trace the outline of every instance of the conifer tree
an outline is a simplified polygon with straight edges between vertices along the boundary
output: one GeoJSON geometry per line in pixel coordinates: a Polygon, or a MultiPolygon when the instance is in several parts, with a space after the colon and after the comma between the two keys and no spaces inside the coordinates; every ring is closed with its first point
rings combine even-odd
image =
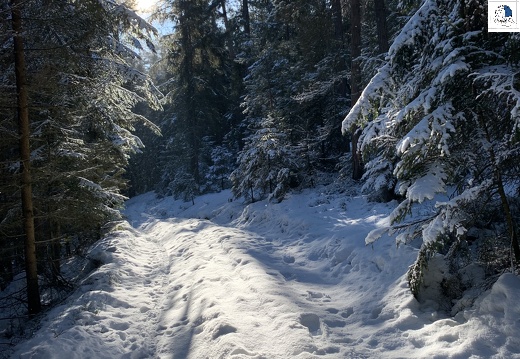
{"type": "Polygon", "coordinates": [[[205,184],[204,169],[211,164],[211,159],[207,159],[202,152],[204,145],[203,138],[210,138],[216,145],[221,144],[229,128],[226,116],[230,101],[228,95],[227,87],[230,72],[228,50],[225,45],[225,29],[218,26],[217,3],[205,0],[192,1],[182,0],[170,3],[171,13],[162,14],[175,22],[175,32],[166,39],[167,43],[169,70],[169,83],[166,114],[162,126],[166,142],[162,156],[165,168],[159,191],[165,194],[172,194],[190,200],[202,191],[205,184]]]}
{"type": "Polygon", "coordinates": [[[345,146],[337,130],[346,106],[345,81],[347,74],[343,65],[345,61],[341,34],[334,35],[337,25],[333,19],[333,10],[323,1],[307,0],[298,3],[283,1],[278,1],[254,3],[250,40],[244,51],[246,61],[250,64],[245,79],[244,109],[246,116],[245,122],[251,132],[239,159],[238,168],[233,175],[234,190],[237,195],[242,195],[251,200],[249,187],[253,184],[253,193],[269,196],[280,200],[291,186],[311,186],[316,183],[319,171],[330,171],[345,146]],[[270,157],[262,156],[264,162],[253,166],[248,162],[255,153],[265,151],[265,138],[266,134],[284,139],[275,141],[270,145],[282,147],[272,149],[279,153],[285,153],[282,167],[284,175],[264,175],[263,168],[274,168],[270,157]]]}
{"type": "MultiPolygon", "coordinates": [[[[509,254],[509,245],[497,247],[494,258],[510,256],[517,260],[519,251],[516,230],[518,215],[512,205],[518,196],[518,168],[514,163],[518,161],[518,110],[520,102],[514,78],[519,64],[513,49],[518,47],[518,37],[513,34],[492,34],[485,31],[487,19],[482,2],[426,0],[390,46],[388,63],[380,69],[362,93],[361,97],[344,121],[344,130],[355,124],[362,128],[361,147],[367,161],[366,185],[371,189],[394,188],[404,199],[390,217],[394,225],[386,230],[400,232],[397,240],[406,242],[416,237],[422,237],[423,245],[417,261],[409,273],[411,287],[415,294],[420,294],[422,276],[427,269],[429,258],[440,251],[448,260],[459,258],[459,243],[465,239],[469,230],[476,231],[492,227],[502,234],[498,237],[507,238],[513,251],[509,254]],[[432,214],[408,217],[415,204],[430,201],[436,210],[432,214]],[[448,194],[444,199],[438,194],[448,194]]],[[[375,240],[382,232],[371,233],[367,241],[375,240]]]]}
{"type": "MultiPolygon", "coordinates": [[[[70,245],[79,248],[98,238],[102,226],[109,221],[120,217],[118,209],[126,198],[119,193],[126,184],[122,176],[130,154],[141,146],[141,140],[131,133],[136,123],[143,123],[155,128],[146,118],[133,112],[136,103],[147,103],[153,107],[158,107],[157,92],[147,77],[133,67],[131,59],[137,56],[134,50],[139,44],[149,42],[148,33],[154,29],[125,6],[109,1],[73,1],[31,0],[12,4],[12,10],[20,12],[22,19],[21,30],[13,33],[24,35],[26,79],[27,103],[21,107],[26,108],[29,121],[29,159],[26,149],[20,151],[13,147],[14,141],[2,142],[1,194],[8,202],[8,206],[0,208],[0,230],[2,243],[15,244],[9,250],[11,267],[5,272],[19,272],[23,268],[13,267],[20,255],[16,242],[8,239],[20,236],[18,228],[24,202],[16,199],[18,188],[16,182],[29,164],[31,169],[32,199],[34,203],[36,253],[38,258],[38,271],[36,280],[51,282],[61,280],[60,265],[66,251],[62,245],[70,245]]],[[[2,104],[0,128],[2,138],[13,138],[15,131],[12,123],[16,109],[9,104],[23,91],[14,91],[16,61],[6,56],[7,46],[3,46],[0,54],[2,69],[2,104]]],[[[34,305],[29,304],[29,313],[36,312],[34,305]]],[[[5,38],[4,43],[9,43],[9,38],[5,38]]]]}

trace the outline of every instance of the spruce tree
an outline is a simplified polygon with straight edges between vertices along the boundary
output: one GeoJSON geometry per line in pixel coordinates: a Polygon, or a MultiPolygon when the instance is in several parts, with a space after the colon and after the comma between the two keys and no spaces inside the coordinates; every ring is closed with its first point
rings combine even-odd
{"type": "MultiPolygon", "coordinates": [[[[390,46],[388,63],[380,69],[362,93],[361,97],[344,121],[343,128],[347,129],[356,124],[363,129],[360,141],[367,163],[366,184],[374,189],[392,188],[405,198],[391,215],[393,226],[387,229],[391,232],[399,232],[398,241],[406,242],[421,236],[423,243],[418,260],[409,272],[410,286],[417,296],[421,291],[421,279],[427,268],[429,259],[440,251],[456,270],[462,254],[460,244],[468,237],[468,232],[481,233],[493,228],[499,231],[498,239],[506,237],[509,244],[497,246],[494,255],[496,265],[508,257],[518,261],[517,212],[518,181],[518,110],[520,102],[514,78],[519,64],[514,48],[518,47],[518,37],[514,34],[493,34],[485,31],[487,20],[482,1],[442,1],[426,0],[390,46]],[[432,202],[434,213],[408,216],[414,210],[414,204],[432,202]]],[[[382,232],[371,233],[367,241],[375,240],[382,232]]],[[[477,244],[482,244],[487,238],[477,233],[477,244]]]]}
{"type": "Polygon", "coordinates": [[[347,102],[345,79],[349,76],[344,65],[346,61],[341,34],[334,35],[338,25],[333,19],[334,11],[323,1],[307,0],[296,3],[284,1],[255,2],[253,7],[250,38],[243,52],[245,60],[249,65],[245,80],[244,110],[246,115],[245,123],[250,132],[239,160],[238,167],[233,176],[234,190],[237,195],[243,195],[247,198],[269,196],[280,200],[291,187],[305,187],[317,184],[320,173],[333,170],[341,153],[345,150],[345,143],[337,130],[343,116],[347,102]],[[270,156],[263,156],[263,162],[253,166],[248,162],[256,151],[263,152],[266,147],[265,137],[267,133],[283,139],[271,142],[270,146],[281,146],[273,149],[278,153],[285,153],[280,170],[286,175],[265,175],[264,168],[273,168],[270,156]],[[256,196],[250,196],[250,191],[244,190],[251,185],[256,196]]]}
{"type": "Polygon", "coordinates": [[[229,50],[226,46],[225,28],[219,27],[217,20],[219,16],[217,7],[220,4],[205,0],[190,1],[182,0],[171,3],[172,12],[162,15],[176,22],[174,34],[165,38],[168,55],[168,83],[166,112],[162,125],[165,141],[162,157],[164,168],[162,182],[159,186],[159,192],[173,195],[189,200],[203,191],[207,184],[204,175],[205,168],[211,165],[212,160],[203,154],[204,140],[209,138],[217,145],[222,144],[225,134],[230,130],[226,115],[230,101],[228,89],[230,67],[229,50]]]}
{"type": "MultiPolygon", "coordinates": [[[[29,124],[30,138],[24,133],[23,140],[29,140],[29,150],[20,151],[13,147],[15,141],[2,141],[1,191],[8,204],[0,208],[0,229],[2,243],[6,243],[11,263],[17,263],[20,254],[15,241],[8,239],[20,237],[19,226],[26,200],[16,200],[19,186],[15,184],[21,177],[26,188],[25,170],[31,168],[32,199],[34,204],[36,253],[38,258],[38,277],[31,280],[51,283],[61,280],[60,261],[66,253],[65,246],[80,248],[101,236],[100,230],[108,221],[120,218],[119,209],[126,198],[119,193],[126,184],[122,176],[130,154],[141,146],[141,140],[131,133],[136,123],[143,123],[155,128],[146,118],[133,112],[136,103],[145,103],[158,108],[157,93],[147,76],[135,69],[130,60],[138,55],[134,50],[138,43],[149,41],[148,33],[154,30],[128,8],[110,1],[72,1],[32,0],[11,5],[14,12],[19,11],[22,19],[21,31],[13,31],[16,40],[22,32],[24,41],[26,104],[18,107],[26,109],[29,124]]],[[[14,71],[20,60],[6,57],[9,47],[3,46],[0,55],[2,67],[2,104],[0,128],[2,138],[16,138],[13,121],[16,108],[11,105],[24,91],[14,91],[15,80],[20,76],[14,71]]],[[[4,279],[23,269],[10,266],[4,279]]],[[[29,304],[29,313],[35,312],[34,306],[29,304]]],[[[8,10],[1,13],[7,17],[8,10]]],[[[28,279],[32,273],[27,270],[28,279]]]]}

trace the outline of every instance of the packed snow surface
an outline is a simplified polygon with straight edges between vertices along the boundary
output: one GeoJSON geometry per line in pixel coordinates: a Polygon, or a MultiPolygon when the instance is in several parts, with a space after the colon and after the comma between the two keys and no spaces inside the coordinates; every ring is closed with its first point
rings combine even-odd
{"type": "Polygon", "coordinates": [[[191,359],[241,358],[245,359],[314,358],[520,358],[520,279],[511,274],[505,274],[487,291],[453,317],[446,316],[434,301],[419,304],[410,293],[406,279],[406,271],[417,255],[416,247],[403,245],[396,247],[394,239],[385,236],[369,246],[365,246],[365,237],[371,231],[386,225],[386,218],[397,203],[379,204],[369,203],[362,197],[308,191],[290,197],[278,205],[264,201],[245,206],[241,201],[230,201],[231,194],[227,192],[195,198],[195,205],[147,194],[129,200],[125,213],[128,220],[117,226],[117,230],[94,246],[89,256],[101,266],[86,278],[72,296],[45,316],[33,338],[16,346],[13,358],[158,358],[191,359]]]}

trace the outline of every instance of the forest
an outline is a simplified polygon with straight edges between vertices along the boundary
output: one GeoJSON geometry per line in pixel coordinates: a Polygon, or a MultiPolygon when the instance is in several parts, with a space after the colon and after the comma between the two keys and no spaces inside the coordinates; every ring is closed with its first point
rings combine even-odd
{"type": "Polygon", "coordinates": [[[442,256],[449,267],[442,285],[448,299],[457,299],[471,286],[460,273],[472,262],[483,266],[489,287],[505,271],[517,272],[520,259],[518,228],[520,217],[520,83],[516,76],[520,68],[520,36],[514,32],[488,32],[487,1],[473,0],[160,0],[149,19],[136,12],[134,0],[11,0],[0,3],[0,277],[2,291],[17,281],[26,281],[19,291],[1,299],[2,321],[32,317],[63,299],[75,286],[74,278],[64,276],[60,268],[72,258],[85,256],[89,247],[110,232],[122,217],[121,211],[127,199],[153,190],[159,198],[171,197],[195,204],[197,196],[231,189],[234,199],[248,204],[264,200],[277,205],[289,194],[334,183],[337,198],[355,187],[372,202],[397,202],[387,225],[368,234],[367,245],[387,234],[395,237],[398,245],[420,241],[420,250],[408,273],[409,288],[418,299],[425,288],[423,281],[432,259],[442,256]],[[159,32],[152,24],[164,24],[159,32]]]}

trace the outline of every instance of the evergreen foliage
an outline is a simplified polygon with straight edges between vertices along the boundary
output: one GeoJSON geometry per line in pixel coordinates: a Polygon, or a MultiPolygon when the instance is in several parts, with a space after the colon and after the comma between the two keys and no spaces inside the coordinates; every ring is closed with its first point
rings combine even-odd
{"type": "Polygon", "coordinates": [[[167,52],[168,70],[167,102],[165,116],[161,126],[166,140],[162,155],[162,162],[164,166],[161,183],[158,189],[161,194],[182,197],[188,200],[201,193],[208,187],[204,174],[213,163],[211,156],[205,156],[203,149],[208,139],[216,145],[222,145],[226,134],[230,128],[228,111],[232,104],[232,96],[227,95],[234,67],[230,62],[225,43],[225,31],[218,24],[219,15],[217,11],[218,4],[207,0],[198,0],[192,1],[182,0],[168,3],[172,12],[162,14],[175,23],[175,32],[166,39],[165,47],[167,52]]]}
{"type": "MultiPolygon", "coordinates": [[[[189,201],[203,193],[231,188],[235,197],[251,202],[265,198],[278,203],[292,190],[316,186],[327,173],[342,179],[362,176],[363,191],[375,200],[401,200],[392,214],[390,227],[369,234],[367,244],[385,233],[397,234],[398,244],[422,239],[419,256],[409,273],[410,288],[418,298],[424,293],[424,279],[433,264],[444,261],[450,269],[443,291],[448,301],[461,293],[448,283],[468,287],[456,277],[469,262],[484,266],[489,277],[520,260],[517,227],[519,216],[520,92],[518,83],[520,36],[510,33],[486,33],[487,17],[483,0],[435,0],[411,1],[275,0],[163,0],[157,16],[174,24],[172,33],[163,36],[157,50],[151,42],[157,32],[124,4],[132,1],[93,0],[29,0],[21,2],[27,65],[32,181],[40,280],[64,284],[60,271],[62,259],[98,239],[106,224],[121,217],[119,210],[126,197],[152,190],[189,201]],[[351,137],[342,137],[340,129],[351,137]]],[[[17,111],[10,4],[1,3],[0,12],[0,289],[23,271],[21,186],[23,169],[16,118],[17,111]]]]}
{"type": "Polygon", "coordinates": [[[348,100],[341,88],[348,73],[340,66],[345,61],[341,41],[334,38],[334,25],[331,8],[323,1],[307,0],[296,3],[281,1],[266,2],[256,4],[251,26],[251,37],[244,51],[243,61],[249,64],[245,80],[245,93],[243,105],[246,116],[245,121],[250,132],[238,161],[238,167],[232,175],[234,193],[238,197],[242,196],[251,201],[268,196],[281,200],[290,187],[307,187],[316,184],[318,172],[332,170],[346,147],[345,141],[341,139],[337,130],[348,100]]]}
{"type": "MultiPolygon", "coordinates": [[[[495,34],[486,32],[487,17],[484,3],[479,1],[447,1],[427,0],[409,21],[390,47],[388,61],[373,78],[343,123],[344,130],[355,124],[363,128],[360,145],[367,163],[365,191],[392,190],[405,198],[390,217],[394,226],[388,229],[392,232],[399,231],[398,241],[407,242],[416,237],[422,237],[423,245],[417,264],[410,269],[410,283],[416,294],[430,258],[438,251],[447,257],[450,249],[467,239],[468,229],[496,229],[498,236],[509,238],[513,253],[508,253],[518,262],[517,218],[511,204],[518,196],[518,138],[518,111],[520,100],[514,79],[518,68],[518,60],[509,49],[518,47],[518,36],[514,34],[495,34]],[[414,204],[432,202],[432,213],[413,213],[414,204]],[[485,217],[481,215],[484,208],[498,210],[493,217],[485,217]]],[[[375,240],[382,232],[371,234],[367,241],[375,240]]]]}
{"type": "MultiPolygon", "coordinates": [[[[157,130],[153,124],[132,110],[140,102],[159,109],[158,93],[147,76],[135,68],[131,62],[138,56],[134,50],[137,44],[149,42],[149,36],[154,30],[131,10],[111,1],[71,1],[31,0],[20,3],[25,52],[29,109],[32,179],[38,264],[40,278],[48,283],[61,283],[60,261],[75,250],[79,251],[101,235],[100,229],[109,221],[120,218],[119,209],[126,198],[119,193],[126,185],[122,177],[130,155],[142,146],[140,139],[131,133],[138,122],[157,130]]],[[[1,195],[5,200],[0,207],[0,239],[3,253],[2,280],[5,284],[22,270],[19,250],[20,226],[19,174],[20,166],[19,154],[14,144],[17,137],[15,123],[15,95],[11,44],[12,36],[7,29],[10,5],[4,4],[0,13],[3,18],[0,24],[3,44],[1,54],[2,78],[0,114],[0,136],[9,140],[3,141],[0,168],[1,195]]]]}

